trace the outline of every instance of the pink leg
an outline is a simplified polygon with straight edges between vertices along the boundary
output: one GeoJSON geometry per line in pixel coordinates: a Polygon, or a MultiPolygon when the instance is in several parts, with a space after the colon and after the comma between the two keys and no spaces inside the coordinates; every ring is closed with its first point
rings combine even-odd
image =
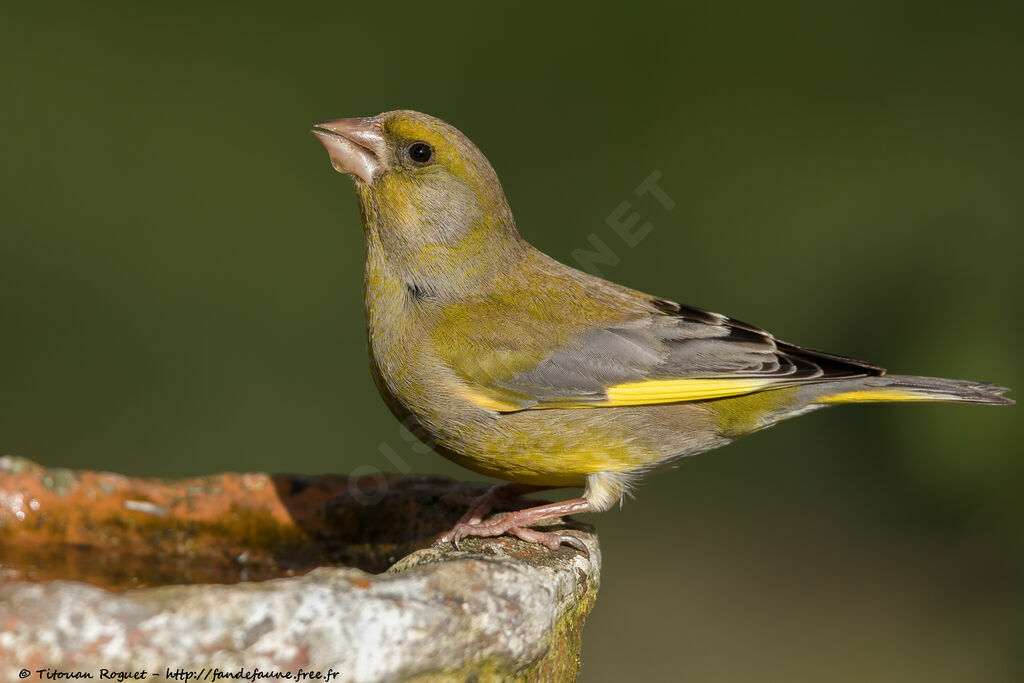
{"type": "Polygon", "coordinates": [[[556,503],[552,503],[510,512],[501,518],[473,523],[460,520],[454,528],[439,538],[436,544],[450,542],[457,546],[461,539],[468,536],[483,537],[494,537],[508,533],[528,542],[539,543],[553,550],[565,543],[588,554],[586,546],[578,538],[569,535],[538,531],[529,527],[544,521],[570,514],[585,512],[590,509],[590,504],[584,497],[556,503]]]}

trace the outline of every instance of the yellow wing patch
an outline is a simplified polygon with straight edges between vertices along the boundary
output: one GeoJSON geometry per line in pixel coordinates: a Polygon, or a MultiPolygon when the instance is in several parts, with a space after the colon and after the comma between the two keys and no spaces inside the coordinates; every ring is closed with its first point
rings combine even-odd
{"type": "Polygon", "coordinates": [[[620,384],[609,387],[606,391],[607,399],[596,401],[585,401],[573,399],[551,401],[532,406],[533,409],[632,406],[697,401],[714,399],[747,394],[770,388],[788,387],[788,383],[761,378],[687,378],[689,379],[651,380],[620,384]]]}
{"type": "Polygon", "coordinates": [[[750,393],[781,383],[772,380],[750,378],[746,379],[730,378],[708,379],[650,380],[623,384],[610,387],[606,391],[608,399],[599,405],[630,405],[707,400],[750,393]]]}

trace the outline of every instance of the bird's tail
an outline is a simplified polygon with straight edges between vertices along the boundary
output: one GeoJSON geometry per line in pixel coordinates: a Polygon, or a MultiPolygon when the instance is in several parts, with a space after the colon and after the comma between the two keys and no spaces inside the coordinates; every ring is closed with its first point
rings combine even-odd
{"type": "Polygon", "coordinates": [[[960,402],[994,405],[1013,405],[1014,401],[1002,395],[1010,389],[988,383],[974,381],[899,375],[880,375],[852,380],[818,384],[822,393],[811,402],[821,404],[860,402],[921,401],[960,402]]]}

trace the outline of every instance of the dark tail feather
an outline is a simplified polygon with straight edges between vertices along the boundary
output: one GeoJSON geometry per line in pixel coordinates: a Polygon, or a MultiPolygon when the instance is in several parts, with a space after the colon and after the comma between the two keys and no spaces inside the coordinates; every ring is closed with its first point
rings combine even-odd
{"type": "Polygon", "coordinates": [[[1010,389],[987,383],[974,381],[899,375],[883,375],[850,381],[835,382],[833,391],[827,383],[818,385],[824,392],[812,402],[822,404],[856,402],[921,401],[960,402],[993,405],[1013,405],[1014,401],[1002,395],[1010,389]]]}

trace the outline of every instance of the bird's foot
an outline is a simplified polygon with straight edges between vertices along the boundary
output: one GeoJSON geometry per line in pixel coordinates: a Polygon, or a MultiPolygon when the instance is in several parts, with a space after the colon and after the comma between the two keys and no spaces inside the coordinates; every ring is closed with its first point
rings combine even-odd
{"type": "Polygon", "coordinates": [[[539,531],[530,527],[541,522],[569,514],[588,511],[590,505],[585,499],[581,498],[509,512],[501,517],[486,521],[479,519],[472,521],[473,508],[449,531],[436,540],[435,545],[451,542],[457,549],[462,539],[468,537],[493,537],[509,534],[531,543],[537,543],[554,550],[564,544],[575,548],[589,556],[589,552],[586,546],[579,538],[566,534],[539,531]]]}

